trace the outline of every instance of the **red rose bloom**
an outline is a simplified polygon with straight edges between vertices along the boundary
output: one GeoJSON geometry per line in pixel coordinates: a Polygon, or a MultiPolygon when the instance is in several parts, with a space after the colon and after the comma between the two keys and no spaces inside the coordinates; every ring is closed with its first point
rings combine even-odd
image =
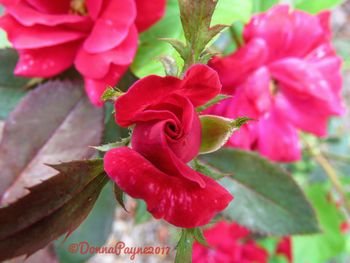
{"type": "Polygon", "coordinates": [[[249,238],[249,230],[235,223],[231,224],[224,222],[219,222],[211,228],[204,231],[204,235],[210,247],[206,247],[196,242],[193,247],[192,263],[196,263],[266,263],[268,259],[268,254],[266,250],[258,246],[258,245],[253,239],[249,238]]]}
{"type": "Polygon", "coordinates": [[[229,146],[258,151],[263,155],[275,161],[294,161],[300,159],[300,148],[297,129],[312,133],[317,136],[325,136],[327,132],[327,121],[332,116],[342,114],[341,92],[342,82],[340,67],[341,59],[336,55],[331,43],[331,34],[329,26],[329,11],[315,16],[299,11],[291,11],[288,6],[279,5],[264,13],[254,16],[244,29],[244,35],[245,45],[234,53],[224,58],[216,57],[210,61],[210,66],[218,72],[223,85],[223,92],[234,96],[213,107],[208,113],[219,115],[230,118],[246,116],[256,119],[258,122],[250,122],[232,136],[229,142],[229,146]]]}
{"type": "Polygon", "coordinates": [[[225,209],[233,197],[214,180],[191,169],[187,163],[197,156],[201,142],[201,126],[195,107],[200,106],[216,96],[220,92],[221,86],[216,72],[205,65],[196,65],[188,70],[183,80],[173,77],[149,76],[138,81],[130,88],[128,92],[117,100],[115,106],[117,123],[124,127],[135,124],[132,136],[132,149],[125,147],[114,149],[108,152],[104,158],[105,170],[121,189],[133,197],[143,199],[147,204],[148,211],[157,219],[163,218],[170,223],[177,226],[190,228],[207,224],[216,213],[225,209]]]}
{"type": "Polygon", "coordinates": [[[288,262],[292,263],[293,262],[292,245],[291,238],[289,237],[283,237],[278,244],[276,249],[276,253],[277,255],[281,255],[285,256],[288,260],[288,262]]]}
{"type": "Polygon", "coordinates": [[[19,52],[20,58],[15,71],[16,75],[28,77],[52,77],[62,72],[74,64],[85,80],[85,88],[92,102],[96,105],[101,105],[100,97],[108,85],[114,86],[126,70],[132,61],[137,50],[138,33],[146,29],[162,17],[165,7],[166,0],[61,0],[57,1],[39,0],[0,0],[0,4],[4,5],[6,9],[6,14],[0,18],[0,27],[6,31],[9,39],[15,49],[19,52]]]}

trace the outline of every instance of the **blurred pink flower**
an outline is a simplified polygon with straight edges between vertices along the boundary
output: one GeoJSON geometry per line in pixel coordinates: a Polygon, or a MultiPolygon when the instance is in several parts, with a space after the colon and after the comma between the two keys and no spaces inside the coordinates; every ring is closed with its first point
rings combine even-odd
{"type": "Polygon", "coordinates": [[[0,4],[4,5],[6,9],[6,14],[0,18],[0,27],[6,31],[9,39],[15,49],[19,52],[20,58],[15,70],[16,75],[31,77],[52,77],[62,72],[74,64],[77,70],[84,76],[86,92],[95,105],[102,105],[100,98],[107,85],[115,85],[132,61],[136,52],[138,39],[138,33],[148,28],[163,16],[166,0],[62,0],[58,1],[38,0],[0,0],[0,4]]]}
{"type": "Polygon", "coordinates": [[[259,263],[265,263],[268,259],[268,252],[257,244],[250,236],[249,230],[235,223],[230,224],[224,221],[218,223],[204,232],[205,237],[210,247],[206,247],[196,242],[193,247],[193,254],[192,259],[194,263],[250,263],[254,262],[259,263]]]}
{"type": "Polygon", "coordinates": [[[294,161],[300,159],[300,145],[297,131],[300,130],[324,137],[327,133],[327,122],[330,116],[343,114],[344,110],[341,100],[342,79],[340,70],[341,66],[341,60],[336,54],[331,43],[331,33],[329,25],[330,12],[324,12],[316,16],[311,15],[301,11],[291,11],[287,5],[278,5],[267,12],[254,16],[244,29],[244,35],[245,45],[229,56],[223,58],[215,57],[208,64],[218,72],[223,85],[223,92],[234,96],[207,110],[207,113],[220,115],[231,118],[247,116],[257,120],[246,125],[232,136],[228,145],[249,150],[257,150],[263,155],[275,161],[294,161]]]}

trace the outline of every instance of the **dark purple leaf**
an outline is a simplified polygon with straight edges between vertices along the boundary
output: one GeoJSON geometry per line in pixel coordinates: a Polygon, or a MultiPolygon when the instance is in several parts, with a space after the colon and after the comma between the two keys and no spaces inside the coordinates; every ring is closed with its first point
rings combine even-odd
{"type": "Polygon", "coordinates": [[[55,170],[43,163],[55,163],[87,158],[91,157],[95,151],[88,146],[100,144],[103,131],[103,110],[93,107],[88,100],[79,82],[65,81],[50,81],[29,92],[26,97],[22,100],[6,121],[4,127],[2,139],[0,143],[0,169],[1,173],[0,194],[2,204],[8,204],[29,192],[25,188],[33,186],[55,174],[55,170]]]}

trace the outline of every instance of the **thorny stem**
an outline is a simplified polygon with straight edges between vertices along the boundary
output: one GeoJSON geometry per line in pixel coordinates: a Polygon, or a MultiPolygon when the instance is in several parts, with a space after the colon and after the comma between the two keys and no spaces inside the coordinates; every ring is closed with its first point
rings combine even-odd
{"type": "Polygon", "coordinates": [[[338,177],[337,172],[330,163],[327,159],[321,152],[321,151],[314,149],[310,144],[310,143],[305,140],[303,140],[304,143],[307,149],[311,154],[314,158],[317,163],[322,167],[337,193],[340,197],[347,217],[347,220],[350,221],[350,204],[348,200],[347,201],[346,193],[338,177]]]}

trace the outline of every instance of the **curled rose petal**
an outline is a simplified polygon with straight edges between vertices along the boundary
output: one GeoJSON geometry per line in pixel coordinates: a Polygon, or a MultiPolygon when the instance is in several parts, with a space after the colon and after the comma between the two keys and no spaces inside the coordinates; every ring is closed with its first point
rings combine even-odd
{"type": "Polygon", "coordinates": [[[135,198],[142,198],[147,204],[147,209],[154,217],[158,219],[162,218],[175,226],[182,227],[191,228],[207,224],[215,214],[227,207],[232,197],[225,189],[212,179],[203,175],[199,174],[206,183],[206,187],[202,188],[186,179],[168,175],[162,172],[146,159],[136,152],[126,147],[122,147],[108,152],[104,159],[105,170],[121,189],[130,195],[135,198]]]}
{"type": "Polygon", "coordinates": [[[147,29],[155,23],[162,18],[165,12],[166,0],[154,0],[150,1],[140,0],[135,0],[137,11],[136,26],[139,32],[145,31],[147,29]]]}

